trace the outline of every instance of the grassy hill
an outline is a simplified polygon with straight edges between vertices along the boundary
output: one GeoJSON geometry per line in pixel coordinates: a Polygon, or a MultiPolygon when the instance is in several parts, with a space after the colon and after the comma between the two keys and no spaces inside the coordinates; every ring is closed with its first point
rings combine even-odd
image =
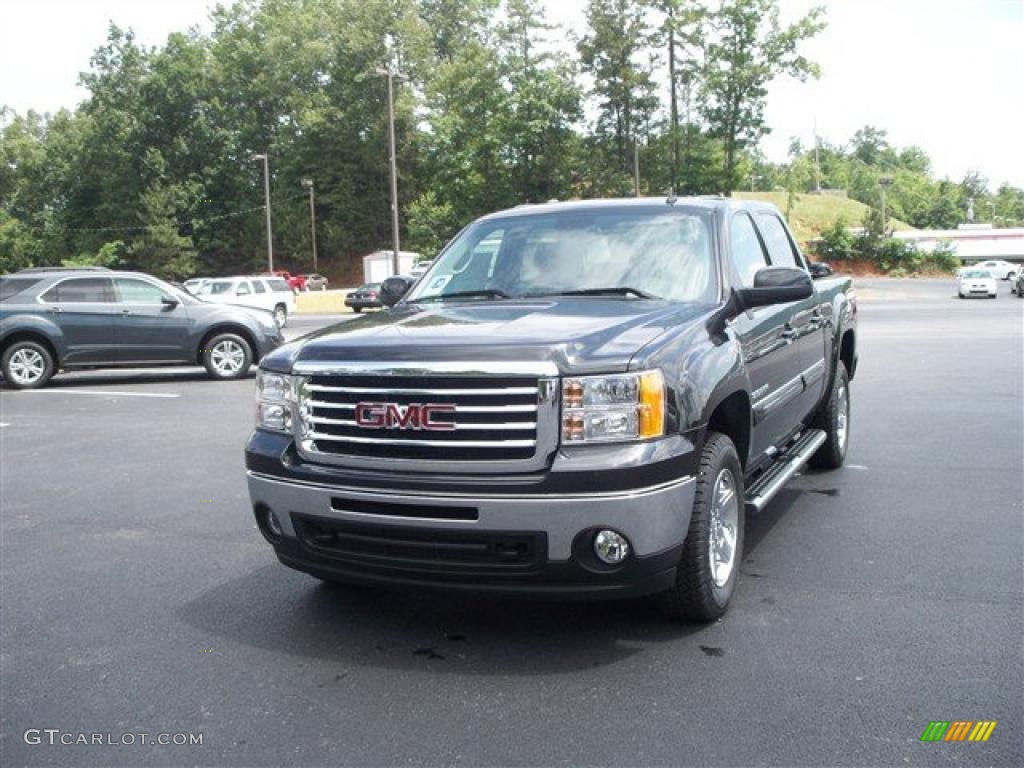
{"type": "MultiPolygon", "coordinates": [[[[860,226],[868,207],[858,201],[825,195],[807,194],[797,194],[788,222],[798,240],[803,243],[816,238],[822,230],[831,225],[837,217],[842,216],[848,226],[860,226]]],[[[773,203],[785,214],[787,204],[787,193],[783,191],[761,192],[750,192],[734,191],[733,196],[737,198],[763,201],[773,203]]],[[[909,230],[914,228],[901,221],[890,218],[888,223],[894,230],[909,230]]]]}

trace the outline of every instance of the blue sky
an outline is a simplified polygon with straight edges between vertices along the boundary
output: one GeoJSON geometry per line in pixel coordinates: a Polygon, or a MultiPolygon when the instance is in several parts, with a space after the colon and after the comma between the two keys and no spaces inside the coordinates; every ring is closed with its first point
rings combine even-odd
{"type": "MultiPolygon", "coordinates": [[[[967,170],[978,169],[995,185],[1005,180],[1024,187],[1024,156],[1020,136],[1024,134],[1024,54],[1024,0],[809,0],[780,0],[784,18],[795,18],[817,3],[827,6],[828,29],[806,46],[806,53],[823,67],[822,79],[806,85],[780,79],[772,86],[766,114],[773,133],[761,145],[770,159],[783,160],[791,136],[799,136],[810,145],[815,122],[823,139],[840,144],[866,123],[886,129],[894,144],[919,144],[931,155],[936,173],[959,179],[967,170]]],[[[108,19],[133,28],[144,44],[160,44],[169,32],[204,23],[210,0],[3,0],[4,23],[0,29],[0,102],[22,112],[31,107],[43,112],[73,106],[85,96],[76,85],[78,72],[86,68],[91,51],[104,40],[108,19]]],[[[582,34],[584,0],[547,0],[549,16],[572,31],[582,34]]]]}

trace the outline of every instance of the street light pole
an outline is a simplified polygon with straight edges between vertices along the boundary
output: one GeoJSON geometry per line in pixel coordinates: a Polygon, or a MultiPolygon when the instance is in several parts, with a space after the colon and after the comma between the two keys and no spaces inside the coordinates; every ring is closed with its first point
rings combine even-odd
{"type": "Polygon", "coordinates": [[[264,176],[265,210],[267,238],[268,268],[268,272],[273,273],[273,252],[272,235],[271,208],[268,155],[265,153],[252,155],[252,160],[262,160],[263,164],[264,176]]]}
{"type": "Polygon", "coordinates": [[[314,183],[312,179],[301,179],[302,186],[309,191],[309,198],[311,221],[312,254],[313,258],[313,271],[317,273],[318,267],[316,232],[315,207],[314,197],[315,195],[314,188],[314,183]]]}
{"type": "Polygon", "coordinates": [[[398,275],[400,271],[399,255],[400,251],[399,217],[397,175],[394,96],[394,82],[397,78],[400,82],[407,78],[390,66],[386,68],[378,68],[373,71],[374,75],[386,77],[387,83],[390,175],[390,192],[392,216],[393,261],[392,266],[394,275],[398,275]]]}

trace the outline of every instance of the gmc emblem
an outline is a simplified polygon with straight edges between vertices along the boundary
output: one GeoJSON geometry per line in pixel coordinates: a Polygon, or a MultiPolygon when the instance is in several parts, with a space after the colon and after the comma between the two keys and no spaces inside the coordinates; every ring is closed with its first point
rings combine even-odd
{"type": "Polygon", "coordinates": [[[450,414],[454,416],[456,409],[454,405],[429,403],[424,404],[414,403],[407,405],[379,402],[360,402],[355,405],[355,421],[358,426],[370,429],[406,429],[432,431],[455,430],[455,422],[440,422],[433,419],[440,414],[450,414]]]}

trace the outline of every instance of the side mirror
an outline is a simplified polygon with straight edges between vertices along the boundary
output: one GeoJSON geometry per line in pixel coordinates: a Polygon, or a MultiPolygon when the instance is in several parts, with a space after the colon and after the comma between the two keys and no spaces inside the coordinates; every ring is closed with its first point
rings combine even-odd
{"type": "Polygon", "coordinates": [[[743,310],[764,306],[780,304],[803,300],[812,296],[814,292],[813,284],[808,273],[800,269],[789,267],[765,267],[755,274],[754,287],[741,289],[737,292],[740,303],[743,310]]]}
{"type": "Polygon", "coordinates": [[[163,295],[161,298],[161,302],[163,306],[167,309],[173,309],[179,305],[179,300],[171,296],[163,295]]]}
{"type": "Polygon", "coordinates": [[[382,304],[387,307],[393,307],[409,290],[415,281],[410,277],[401,275],[387,278],[381,283],[380,294],[380,299],[382,304]]]}
{"type": "Polygon", "coordinates": [[[834,273],[831,267],[827,263],[821,262],[812,262],[809,266],[809,271],[812,279],[817,279],[831,276],[834,273]]]}

